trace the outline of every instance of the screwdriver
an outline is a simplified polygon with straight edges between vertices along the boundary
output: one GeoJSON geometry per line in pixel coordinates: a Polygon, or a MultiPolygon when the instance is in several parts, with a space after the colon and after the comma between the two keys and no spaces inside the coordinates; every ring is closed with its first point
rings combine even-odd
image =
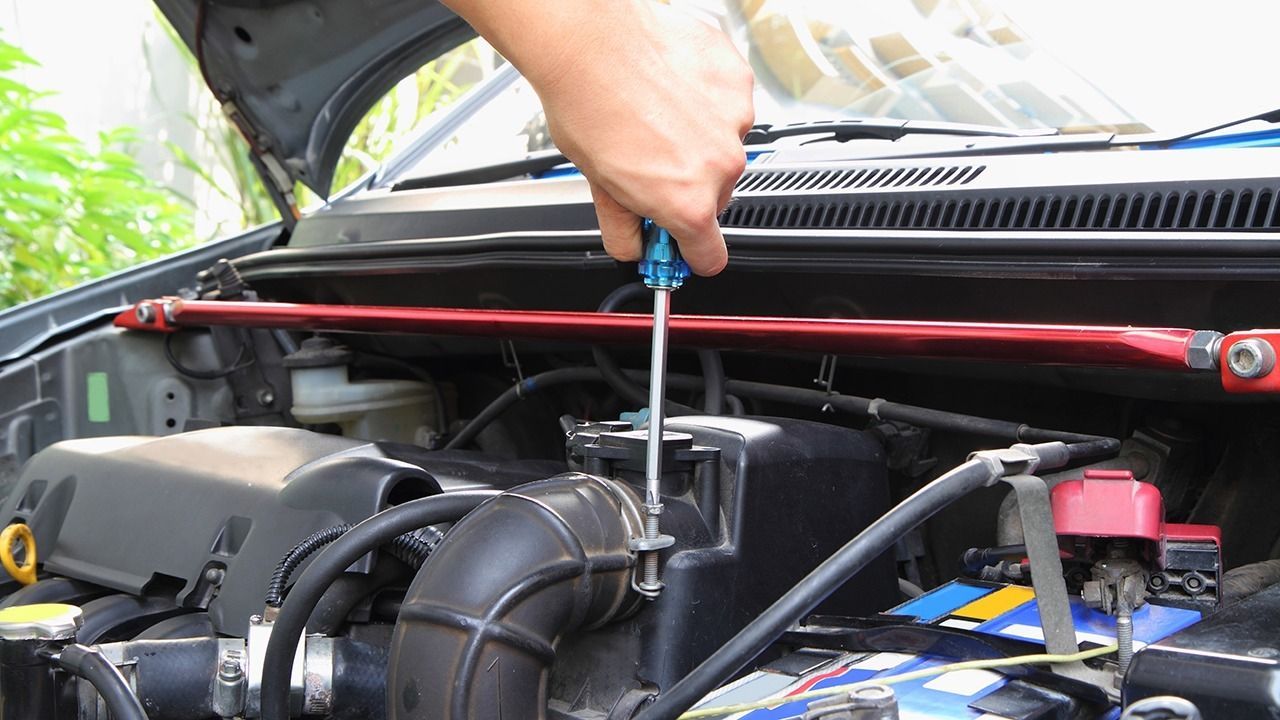
{"type": "Polygon", "coordinates": [[[640,592],[652,598],[664,587],[658,576],[659,550],[674,543],[674,538],[660,534],[659,522],[662,511],[661,486],[668,329],[671,293],[682,285],[691,272],[670,233],[650,220],[645,220],[642,227],[644,254],[638,268],[646,286],[654,291],[653,321],[649,397],[649,414],[645,470],[645,519],[643,540],[632,546],[641,551],[643,565],[641,579],[637,587],[640,592]]]}

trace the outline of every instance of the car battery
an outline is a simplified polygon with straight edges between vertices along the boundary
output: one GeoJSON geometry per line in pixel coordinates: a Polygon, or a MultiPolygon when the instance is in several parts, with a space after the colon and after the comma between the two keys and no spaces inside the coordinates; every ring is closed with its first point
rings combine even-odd
{"type": "MultiPolygon", "coordinates": [[[[806,637],[820,641],[815,646],[798,648],[708,695],[697,707],[698,711],[754,703],[758,708],[728,711],[723,717],[745,720],[777,720],[803,717],[819,699],[787,699],[805,693],[892,677],[977,657],[965,653],[966,646],[982,657],[1043,653],[1043,636],[1033,590],[1024,586],[957,579],[896,607],[879,618],[843,622],[834,618],[811,618],[809,624],[784,638],[784,644],[803,643],[806,637]],[[858,644],[895,648],[891,650],[849,649],[849,642],[828,640],[841,637],[838,627],[857,628],[858,644]]],[[[900,718],[981,718],[987,720],[1073,716],[1088,704],[1072,694],[1069,680],[1025,667],[1016,667],[1004,672],[982,669],[958,670],[893,684],[900,718]]],[[[1200,611],[1146,604],[1133,615],[1135,649],[1159,641],[1201,620],[1200,611]]],[[[1085,606],[1078,597],[1070,598],[1077,639],[1082,650],[1115,644],[1115,619],[1085,606]]],[[[1106,707],[1105,695],[1095,689],[1095,698],[1103,701],[1101,716],[1119,713],[1106,707]]]]}

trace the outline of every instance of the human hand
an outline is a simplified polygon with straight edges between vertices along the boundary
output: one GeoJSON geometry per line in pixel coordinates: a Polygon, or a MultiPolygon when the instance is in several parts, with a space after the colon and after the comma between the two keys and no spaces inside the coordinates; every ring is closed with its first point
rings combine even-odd
{"type": "Polygon", "coordinates": [[[633,261],[641,258],[641,218],[647,217],[670,230],[694,273],[714,276],[728,263],[727,251],[717,220],[746,164],[741,140],[754,121],[752,72],[725,34],[677,10],[645,0],[509,0],[505,2],[453,0],[449,3],[465,16],[527,76],[543,102],[551,134],[560,150],[577,165],[589,182],[606,251],[618,260],[633,261]]]}

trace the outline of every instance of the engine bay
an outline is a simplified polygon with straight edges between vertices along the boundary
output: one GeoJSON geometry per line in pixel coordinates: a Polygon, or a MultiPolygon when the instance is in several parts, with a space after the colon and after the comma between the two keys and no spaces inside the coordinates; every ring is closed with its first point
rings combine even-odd
{"type": "MultiPolygon", "coordinates": [[[[412,356],[412,337],[224,326],[186,328],[172,306],[144,303],[126,312],[131,322],[172,323],[164,334],[103,327],[47,352],[72,366],[92,356],[147,391],[115,407],[136,409],[94,435],[49,444],[9,475],[3,558],[13,577],[0,604],[0,687],[22,683],[29,717],[105,718],[117,712],[83,670],[82,647],[105,659],[151,718],[275,718],[1118,717],[1239,717],[1267,708],[1277,579],[1265,468],[1276,468],[1272,429],[1259,406],[1143,401],[1008,378],[911,374],[856,360],[781,354],[676,352],[663,437],[662,527],[671,544],[656,544],[645,534],[645,377],[629,354],[598,344],[588,354],[502,340],[499,354],[412,356]],[[900,390],[910,403],[838,392],[837,384],[900,390]],[[645,553],[661,557],[648,577],[645,553]]],[[[639,294],[626,284],[600,307],[614,312],[639,294]]]]}

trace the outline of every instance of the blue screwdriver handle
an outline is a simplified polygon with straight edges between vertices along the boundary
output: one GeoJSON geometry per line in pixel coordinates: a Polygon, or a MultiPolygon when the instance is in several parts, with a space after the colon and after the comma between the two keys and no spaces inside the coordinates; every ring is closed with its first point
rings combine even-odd
{"type": "Polygon", "coordinates": [[[648,288],[661,288],[673,290],[679,288],[690,275],[690,268],[682,258],[675,240],[666,229],[647,219],[642,224],[642,233],[644,244],[644,253],[639,265],[639,272],[648,288]]]}

